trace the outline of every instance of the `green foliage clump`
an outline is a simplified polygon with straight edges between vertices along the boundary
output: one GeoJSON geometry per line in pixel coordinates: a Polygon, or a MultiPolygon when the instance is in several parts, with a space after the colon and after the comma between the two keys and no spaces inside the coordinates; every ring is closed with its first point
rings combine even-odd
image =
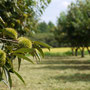
{"type": "Polygon", "coordinates": [[[33,63],[33,61],[29,58],[31,57],[26,56],[27,53],[31,55],[37,59],[37,57],[40,61],[40,57],[38,51],[39,51],[42,55],[43,57],[43,52],[41,48],[41,46],[44,46],[48,48],[49,50],[49,46],[45,45],[47,44],[41,44],[43,43],[33,41],[33,45],[34,47],[32,49],[32,41],[27,38],[21,36],[30,36],[30,34],[36,30],[38,20],[38,16],[36,15],[40,15],[44,12],[43,11],[50,2],[50,0],[45,0],[46,2],[46,3],[42,0],[38,1],[34,0],[0,0],[0,42],[3,51],[4,49],[5,53],[2,51],[0,51],[0,82],[3,81],[9,88],[9,90],[11,90],[12,84],[12,82],[11,73],[15,74],[25,85],[25,82],[21,76],[15,71],[14,66],[14,61],[17,57],[18,63],[18,70],[20,70],[20,66],[21,66],[22,59],[27,61],[31,63],[33,63]],[[36,49],[38,50],[37,52],[36,49]]]}
{"type": "Polygon", "coordinates": [[[6,53],[2,50],[0,50],[0,67],[2,67],[6,62],[6,53]]]}
{"type": "Polygon", "coordinates": [[[32,36],[32,40],[33,39],[36,41],[40,41],[46,43],[51,46],[54,47],[58,47],[58,42],[56,41],[53,33],[48,33],[50,32],[46,33],[38,33],[32,36]]]}
{"type": "Polygon", "coordinates": [[[7,36],[13,39],[17,39],[18,35],[15,29],[11,28],[7,28],[3,29],[5,31],[3,31],[5,36],[7,37],[7,36]]]}
{"type": "Polygon", "coordinates": [[[22,47],[28,48],[32,48],[32,44],[31,40],[27,39],[29,38],[24,37],[20,37],[19,39],[18,37],[19,46],[22,47]]]}
{"type": "Polygon", "coordinates": [[[72,52],[74,55],[74,51],[73,51],[75,48],[75,54],[77,57],[77,52],[80,48],[81,50],[81,57],[84,57],[84,52],[86,47],[90,55],[89,45],[90,47],[90,38],[89,40],[90,32],[90,0],[76,0],[76,3],[72,3],[69,5],[67,14],[64,12],[61,13],[57,21],[57,25],[55,29],[55,39],[59,42],[59,46],[68,46],[72,48],[72,52]]]}

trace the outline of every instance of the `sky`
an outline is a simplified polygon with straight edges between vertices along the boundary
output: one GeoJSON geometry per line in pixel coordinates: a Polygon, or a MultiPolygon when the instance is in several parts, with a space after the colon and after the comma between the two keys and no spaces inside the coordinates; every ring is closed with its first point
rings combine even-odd
{"type": "Polygon", "coordinates": [[[66,13],[67,9],[67,8],[70,3],[76,1],[74,0],[52,0],[52,1],[46,9],[42,16],[41,17],[41,21],[45,21],[47,24],[50,20],[51,21],[55,24],[56,24],[57,18],[58,16],[59,18],[60,12],[65,11],[66,13]]]}

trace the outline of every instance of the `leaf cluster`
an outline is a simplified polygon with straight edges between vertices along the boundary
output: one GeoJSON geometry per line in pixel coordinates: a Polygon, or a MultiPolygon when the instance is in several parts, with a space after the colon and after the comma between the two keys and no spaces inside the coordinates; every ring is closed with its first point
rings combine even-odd
{"type": "Polygon", "coordinates": [[[11,74],[16,74],[21,81],[25,84],[25,82],[21,76],[17,73],[14,67],[14,61],[17,60],[18,64],[18,70],[20,70],[20,68],[22,60],[25,60],[31,63],[34,63],[34,61],[30,59],[32,58],[27,56],[29,54],[31,56],[37,58],[35,59],[40,61],[42,55],[42,57],[44,57],[43,50],[42,52],[41,46],[43,46],[49,49],[51,47],[46,44],[28,39],[28,37],[25,37],[25,34],[30,32],[33,31],[36,24],[37,19],[36,19],[39,14],[41,14],[41,10],[43,11],[50,2],[50,0],[42,0],[38,1],[34,0],[1,0],[0,3],[0,44],[2,44],[1,48],[0,50],[4,53],[0,53],[0,81],[3,81],[11,90],[12,85],[12,81],[11,74]],[[2,64],[3,60],[5,61],[4,64],[2,64]],[[5,54],[4,56],[1,54],[5,54]]]}

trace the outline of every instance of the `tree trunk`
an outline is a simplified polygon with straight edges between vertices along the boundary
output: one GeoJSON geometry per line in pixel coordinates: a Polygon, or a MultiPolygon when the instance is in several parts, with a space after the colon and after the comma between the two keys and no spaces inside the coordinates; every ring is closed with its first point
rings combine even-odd
{"type": "Polygon", "coordinates": [[[87,46],[87,50],[90,55],[90,51],[88,47],[87,46]]]}
{"type": "Polygon", "coordinates": [[[81,56],[83,59],[84,55],[84,46],[81,51],[81,56]]]}
{"type": "Polygon", "coordinates": [[[72,56],[74,56],[74,48],[72,48],[72,56]]]}
{"type": "Polygon", "coordinates": [[[75,56],[78,56],[78,48],[76,48],[75,51],[75,56]]]}

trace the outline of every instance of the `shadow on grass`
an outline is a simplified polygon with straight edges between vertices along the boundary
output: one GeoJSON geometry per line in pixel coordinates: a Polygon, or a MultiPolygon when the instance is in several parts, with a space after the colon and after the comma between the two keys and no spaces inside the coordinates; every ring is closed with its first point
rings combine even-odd
{"type": "Polygon", "coordinates": [[[65,66],[59,65],[61,66],[57,66],[51,65],[53,66],[46,66],[35,68],[32,69],[45,69],[49,70],[47,69],[54,70],[64,70],[69,69],[73,70],[71,69],[82,70],[90,70],[90,66],[87,66],[83,65],[79,66],[73,65],[75,66],[67,65],[63,65],[65,66]]]}
{"type": "Polygon", "coordinates": [[[88,58],[74,57],[70,57],[66,56],[68,57],[47,57],[39,63],[42,64],[48,64],[46,65],[51,64],[81,64],[79,65],[84,64],[90,64],[90,58],[88,61],[88,58]]]}
{"type": "Polygon", "coordinates": [[[72,75],[66,76],[60,76],[52,77],[49,79],[54,79],[59,81],[62,80],[66,82],[68,82],[66,81],[71,82],[82,81],[86,81],[90,82],[90,74],[83,74],[77,73],[72,75]]]}
{"type": "Polygon", "coordinates": [[[70,69],[83,70],[90,70],[90,60],[86,59],[88,58],[80,59],[82,58],[77,58],[63,57],[64,58],[61,57],[59,58],[49,58],[44,60],[40,63],[41,67],[35,68],[33,69],[45,69],[58,70],[63,70],[70,69]],[[44,66],[43,67],[43,65],[44,65],[44,66]]]}
{"type": "Polygon", "coordinates": [[[65,59],[67,60],[63,59],[65,60],[56,60],[48,61],[50,60],[46,61],[43,61],[39,64],[90,64],[90,60],[83,61],[81,60],[82,61],[76,60],[69,60],[65,59]]]}

